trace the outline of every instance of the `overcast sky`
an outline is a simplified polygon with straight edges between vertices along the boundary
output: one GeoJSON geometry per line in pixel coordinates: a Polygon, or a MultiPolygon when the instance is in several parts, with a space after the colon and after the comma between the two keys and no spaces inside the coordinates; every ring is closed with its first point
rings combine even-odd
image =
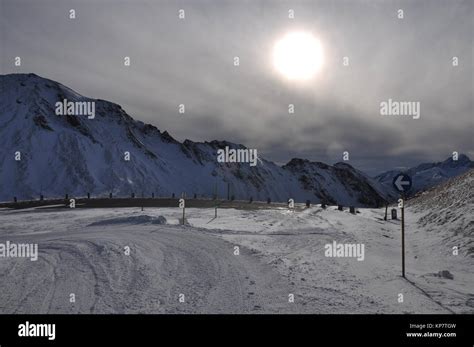
{"type": "Polygon", "coordinates": [[[30,72],[58,81],[86,96],[108,100],[119,104],[133,117],[167,131],[178,140],[190,139],[196,141],[223,139],[257,149],[260,155],[281,164],[295,157],[332,163],[342,160],[342,151],[350,151],[350,164],[371,174],[395,167],[409,166],[423,162],[444,160],[455,150],[474,157],[473,62],[473,1],[418,0],[414,1],[156,1],[43,1],[1,0],[1,73],[30,72]],[[272,45],[285,34],[296,30],[309,32],[321,41],[325,64],[314,78],[306,82],[289,82],[276,72],[272,63],[272,45]],[[417,101],[421,103],[421,118],[381,116],[379,103],[390,98],[399,101],[417,101]],[[22,67],[14,67],[14,56],[22,57],[22,67]],[[131,67],[123,66],[124,56],[131,56],[131,67]],[[185,20],[178,19],[178,9],[185,9],[185,20]],[[288,114],[289,103],[295,104],[295,115],[288,114]],[[404,9],[404,19],[397,19],[397,9],[404,9]],[[459,66],[452,67],[452,56],[459,57],[459,66]],[[181,103],[186,105],[186,114],[177,113],[181,103]],[[234,55],[240,57],[240,67],[233,66],[234,55]],[[69,19],[70,8],[76,9],[76,19],[69,19]],[[295,10],[295,19],[288,19],[288,9],[295,10]],[[347,68],[341,63],[344,55],[350,58],[347,68]]]}

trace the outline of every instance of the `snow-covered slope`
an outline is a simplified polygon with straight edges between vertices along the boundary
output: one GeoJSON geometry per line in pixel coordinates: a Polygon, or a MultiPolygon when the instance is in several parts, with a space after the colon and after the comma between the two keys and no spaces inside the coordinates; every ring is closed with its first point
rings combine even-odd
{"type": "MultiPolygon", "coordinates": [[[[473,168],[474,168],[474,162],[470,160],[468,156],[461,153],[456,161],[451,157],[442,162],[432,163],[425,163],[409,169],[404,172],[411,176],[413,184],[412,188],[409,194],[414,194],[442,183],[453,177],[460,175],[473,168]]],[[[393,178],[402,171],[396,170],[391,170],[378,175],[375,178],[384,188],[386,192],[393,196],[398,196],[392,185],[393,178]]]]}
{"type": "Polygon", "coordinates": [[[216,189],[221,197],[227,195],[228,186],[232,197],[243,199],[286,201],[289,197],[301,202],[308,199],[314,202],[325,200],[332,203],[360,206],[371,206],[382,205],[383,193],[377,183],[349,165],[340,163],[333,166],[296,159],[282,167],[260,157],[257,165],[217,162],[217,149],[222,148],[246,148],[223,140],[200,143],[187,140],[181,143],[172,138],[166,131],[162,132],[154,126],[132,119],[119,105],[102,100],[84,97],[61,84],[32,74],[12,74],[0,76],[0,200],[38,198],[40,194],[49,197],[69,195],[82,196],[87,194],[102,195],[112,192],[116,196],[144,195],[168,196],[185,192],[188,196],[211,197],[216,189]],[[95,102],[95,118],[89,120],[87,116],[55,115],[55,103],[62,100],[95,102]],[[130,161],[125,161],[125,152],[130,152],[130,161]],[[21,160],[14,160],[18,151],[21,155],[21,160]]]}
{"type": "Polygon", "coordinates": [[[299,181],[305,190],[318,192],[318,196],[324,201],[331,204],[336,204],[340,202],[348,202],[352,205],[381,206],[385,203],[383,188],[377,182],[373,181],[364,174],[345,163],[340,162],[332,166],[319,162],[311,162],[307,160],[297,159],[292,159],[289,163],[282,167],[291,172],[299,181]]]}
{"type": "Polygon", "coordinates": [[[460,255],[474,257],[474,169],[471,170],[457,177],[451,179],[444,183],[419,194],[413,199],[409,200],[408,207],[414,213],[417,218],[417,224],[420,229],[427,233],[436,234],[440,244],[449,247],[458,246],[460,255]]]}

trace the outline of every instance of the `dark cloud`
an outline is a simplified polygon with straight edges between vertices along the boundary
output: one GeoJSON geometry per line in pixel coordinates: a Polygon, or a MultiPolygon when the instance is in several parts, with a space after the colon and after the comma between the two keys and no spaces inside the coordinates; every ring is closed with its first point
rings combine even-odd
{"type": "Polygon", "coordinates": [[[409,166],[421,161],[442,160],[455,150],[474,157],[473,134],[473,4],[471,0],[402,2],[398,1],[356,1],[350,2],[316,1],[101,1],[1,0],[1,73],[32,72],[58,81],[85,95],[117,102],[135,118],[169,131],[177,139],[207,140],[224,139],[256,148],[269,159],[283,164],[294,157],[330,162],[340,161],[344,150],[350,151],[352,165],[371,173],[397,166],[409,166]],[[275,41],[285,33],[296,29],[309,31],[320,38],[324,48],[325,64],[318,77],[308,83],[287,83],[276,74],[271,63],[271,50],[275,41]],[[421,102],[421,119],[417,120],[379,115],[380,102],[389,99],[421,102]],[[14,56],[22,56],[22,68],[13,67],[14,56]],[[77,19],[69,20],[67,16],[70,7],[77,11],[77,19]],[[179,8],[186,10],[186,20],[180,21],[177,16],[179,8]],[[123,56],[131,56],[132,66],[123,67],[123,56]],[[296,19],[290,21],[286,15],[289,8],[295,10],[296,19]],[[289,116],[287,109],[289,103],[295,104],[296,113],[289,116]],[[342,56],[350,57],[350,67],[342,67],[342,56]],[[233,56],[240,56],[241,67],[233,67],[233,56]],[[187,113],[179,115],[176,108],[183,102],[187,113]],[[404,20],[397,19],[396,10],[404,9],[404,20]],[[452,68],[451,59],[459,56],[460,65],[452,68]]]}

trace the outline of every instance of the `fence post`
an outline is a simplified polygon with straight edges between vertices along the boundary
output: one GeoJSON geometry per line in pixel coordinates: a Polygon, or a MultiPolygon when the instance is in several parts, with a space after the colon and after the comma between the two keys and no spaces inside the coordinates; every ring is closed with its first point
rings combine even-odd
{"type": "Polygon", "coordinates": [[[342,205],[338,205],[338,209],[339,211],[343,211],[343,206],[342,205]]]}
{"type": "Polygon", "coordinates": [[[355,208],[354,206],[350,206],[350,212],[351,214],[355,214],[356,213],[355,208]]]}
{"type": "Polygon", "coordinates": [[[182,196],[181,194],[183,201],[182,220],[182,225],[185,225],[185,194],[186,193],[182,192],[182,196]]]}
{"type": "Polygon", "coordinates": [[[391,218],[392,220],[396,220],[397,218],[397,211],[396,209],[392,209],[391,212],[391,218]]]}

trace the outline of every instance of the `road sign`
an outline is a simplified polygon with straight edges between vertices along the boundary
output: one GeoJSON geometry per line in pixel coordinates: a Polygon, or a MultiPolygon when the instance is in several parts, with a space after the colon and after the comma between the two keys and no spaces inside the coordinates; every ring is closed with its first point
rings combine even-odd
{"type": "Polygon", "coordinates": [[[401,194],[401,198],[398,201],[398,206],[401,210],[401,232],[402,254],[402,277],[406,278],[405,275],[405,212],[405,206],[404,208],[406,192],[410,190],[412,186],[412,181],[410,176],[404,173],[400,173],[394,177],[393,182],[392,182],[395,189],[401,194]]]}
{"type": "Polygon", "coordinates": [[[394,187],[398,192],[402,193],[406,192],[410,190],[412,186],[412,181],[410,176],[406,174],[402,173],[396,175],[393,180],[392,183],[394,187]]]}

